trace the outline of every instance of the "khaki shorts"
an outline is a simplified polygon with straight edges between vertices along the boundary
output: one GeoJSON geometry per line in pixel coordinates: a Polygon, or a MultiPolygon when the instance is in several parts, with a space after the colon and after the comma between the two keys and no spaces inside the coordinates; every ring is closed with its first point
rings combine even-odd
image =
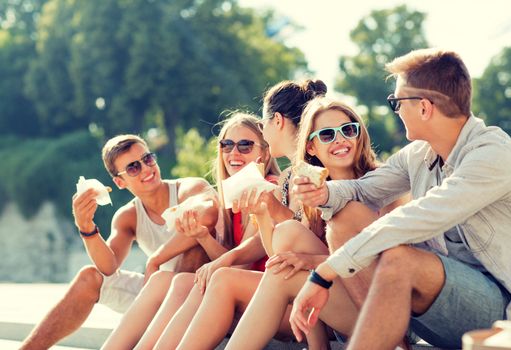
{"type": "Polygon", "coordinates": [[[106,306],[119,313],[124,313],[130,306],[143,287],[144,275],[137,272],[123,270],[119,270],[111,276],[103,276],[104,280],[100,292],[100,297],[98,303],[106,306]]]}

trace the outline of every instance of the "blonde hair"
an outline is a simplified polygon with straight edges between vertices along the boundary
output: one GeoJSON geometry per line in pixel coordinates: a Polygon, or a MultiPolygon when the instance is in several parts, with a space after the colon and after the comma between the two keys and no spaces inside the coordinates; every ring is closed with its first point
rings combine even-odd
{"type": "MultiPolygon", "coordinates": [[[[268,143],[264,139],[258,125],[260,119],[256,116],[248,113],[238,112],[234,112],[226,119],[219,123],[222,127],[217,138],[220,141],[224,139],[227,132],[233,127],[242,126],[252,131],[258,137],[258,142],[261,146],[263,157],[265,159],[265,176],[272,175],[278,176],[280,172],[279,166],[274,158],[270,156],[268,143]]],[[[223,199],[222,180],[228,179],[229,175],[222,158],[222,153],[219,142],[217,146],[217,158],[215,163],[213,172],[219,195],[222,207],[224,207],[223,199]]],[[[218,239],[220,243],[227,247],[231,247],[233,243],[232,220],[230,210],[224,209],[224,233],[218,239]]],[[[243,220],[243,225],[245,228],[248,221],[246,217],[243,220]]]]}
{"type": "MultiPolygon", "coordinates": [[[[318,158],[307,153],[307,146],[309,142],[309,135],[314,131],[313,129],[316,118],[326,111],[333,110],[339,111],[343,113],[353,122],[359,123],[359,135],[357,139],[357,147],[353,162],[353,170],[356,178],[359,178],[369,171],[374,170],[377,166],[376,155],[372,148],[369,135],[362,118],[350,107],[342,102],[325,97],[317,97],[309,102],[304,111],[298,134],[297,149],[295,159],[295,163],[301,160],[313,165],[324,167],[323,163],[318,158]]],[[[317,234],[324,228],[318,212],[315,208],[304,207],[304,212],[311,224],[311,230],[317,234]]]]}

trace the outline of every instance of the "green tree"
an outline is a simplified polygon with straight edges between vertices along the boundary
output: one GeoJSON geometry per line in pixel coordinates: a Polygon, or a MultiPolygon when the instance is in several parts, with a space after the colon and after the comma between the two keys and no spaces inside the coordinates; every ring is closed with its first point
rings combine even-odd
{"type": "Polygon", "coordinates": [[[0,23],[2,24],[2,28],[7,30],[14,35],[22,35],[33,39],[36,33],[37,22],[43,6],[47,0],[4,0],[0,2],[0,23]]]}
{"type": "Polygon", "coordinates": [[[336,89],[343,94],[354,96],[357,100],[359,105],[365,106],[367,113],[368,127],[373,141],[378,151],[391,151],[393,147],[403,143],[404,139],[401,125],[386,106],[386,97],[393,91],[392,86],[386,83],[387,74],[384,69],[384,65],[396,57],[403,55],[414,49],[423,48],[428,46],[424,33],[423,24],[425,13],[409,9],[405,4],[391,9],[376,10],[360,20],[357,26],[350,33],[351,40],[358,46],[358,52],[353,56],[342,56],[340,60],[340,74],[336,83],[336,89]]]}
{"type": "Polygon", "coordinates": [[[0,135],[10,134],[25,137],[35,136],[39,131],[39,127],[36,112],[33,105],[24,94],[23,79],[30,62],[35,57],[35,40],[37,20],[42,7],[46,0],[14,0],[10,1],[0,1],[0,39],[0,104],[2,108],[2,118],[0,118],[0,135]]]}
{"type": "Polygon", "coordinates": [[[302,53],[266,36],[265,27],[272,15],[259,16],[253,10],[240,8],[235,1],[214,0],[204,1],[192,0],[139,2],[135,1],[91,1],[51,0],[44,7],[37,35],[37,56],[27,76],[27,93],[35,103],[45,135],[59,135],[73,130],[85,128],[93,124],[107,137],[122,132],[142,133],[153,127],[163,128],[167,134],[170,147],[165,151],[174,156],[175,130],[179,127],[197,127],[203,135],[207,134],[222,110],[243,106],[251,110],[258,110],[259,99],[265,87],[285,78],[290,78],[297,69],[306,69],[306,64],[302,53]]]}
{"type": "Polygon", "coordinates": [[[210,183],[214,183],[212,170],[216,156],[216,138],[213,137],[208,140],[202,137],[196,129],[192,128],[183,134],[182,132],[178,133],[177,144],[177,164],[172,168],[171,173],[173,177],[183,177],[194,176],[206,178],[210,183]]]}
{"type": "Polygon", "coordinates": [[[480,115],[486,120],[487,124],[500,126],[509,134],[511,134],[511,47],[505,47],[501,52],[491,59],[482,76],[474,81],[474,104],[473,108],[476,115],[480,115]]]}
{"type": "Polygon", "coordinates": [[[33,44],[28,37],[21,34],[14,34],[6,30],[0,30],[0,105],[2,109],[0,121],[0,135],[11,134],[26,137],[36,136],[39,132],[39,127],[38,120],[35,109],[23,92],[23,77],[28,67],[30,60],[34,55],[34,51],[33,44]]]}

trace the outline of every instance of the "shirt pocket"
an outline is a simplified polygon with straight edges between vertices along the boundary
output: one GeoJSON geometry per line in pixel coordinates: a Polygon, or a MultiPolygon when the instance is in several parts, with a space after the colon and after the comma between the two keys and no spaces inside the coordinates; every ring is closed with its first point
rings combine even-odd
{"type": "Polygon", "coordinates": [[[479,212],[474,215],[468,219],[461,225],[463,237],[465,243],[470,251],[474,253],[482,252],[487,250],[495,236],[495,231],[493,226],[488,218],[481,212],[479,212]]]}

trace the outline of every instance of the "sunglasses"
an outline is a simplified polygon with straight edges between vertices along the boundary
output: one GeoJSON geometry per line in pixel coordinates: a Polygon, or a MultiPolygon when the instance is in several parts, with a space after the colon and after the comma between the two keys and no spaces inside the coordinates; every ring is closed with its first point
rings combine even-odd
{"type": "Polygon", "coordinates": [[[398,112],[401,106],[401,100],[421,100],[425,98],[417,96],[406,97],[396,98],[394,94],[390,94],[387,98],[388,103],[393,112],[398,112]]]}
{"type": "Polygon", "coordinates": [[[223,139],[225,140],[220,140],[219,143],[221,149],[223,153],[229,153],[236,147],[240,154],[248,154],[252,152],[253,148],[256,144],[254,141],[250,140],[243,139],[237,142],[232,141],[234,140],[228,139],[223,139]]]}
{"type": "Polygon", "coordinates": [[[313,139],[314,137],[318,137],[319,141],[324,144],[328,144],[332,142],[336,139],[336,133],[338,132],[346,139],[353,139],[359,137],[359,132],[360,124],[357,122],[351,122],[340,125],[342,126],[331,128],[326,128],[320,129],[311,133],[309,137],[309,141],[313,139]]]}
{"type": "Polygon", "coordinates": [[[139,160],[134,161],[130,163],[126,166],[124,171],[117,173],[117,177],[118,176],[125,174],[132,177],[139,175],[142,169],[142,161],[146,166],[151,167],[155,166],[157,162],[157,157],[155,153],[150,152],[143,155],[141,159],[139,160]]]}

